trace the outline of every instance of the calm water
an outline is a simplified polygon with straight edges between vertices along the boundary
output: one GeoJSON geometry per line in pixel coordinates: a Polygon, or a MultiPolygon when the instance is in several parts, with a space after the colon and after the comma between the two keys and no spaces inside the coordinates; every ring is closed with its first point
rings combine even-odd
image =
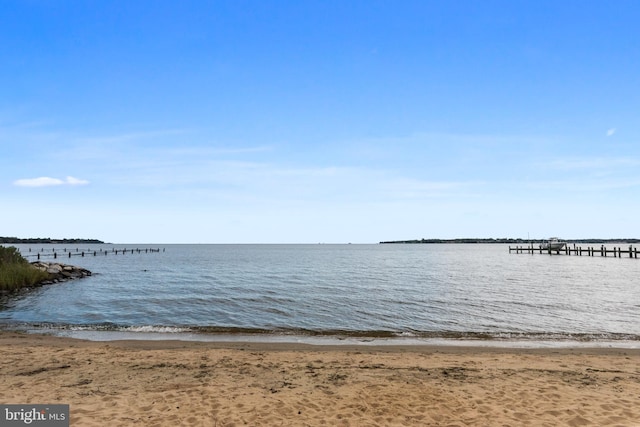
{"type": "MultiPolygon", "coordinates": [[[[0,322],[6,328],[53,331],[61,334],[80,331],[168,332],[178,334],[236,334],[255,333],[264,336],[317,336],[444,338],[498,340],[512,339],[593,341],[598,340],[640,342],[640,260],[590,257],[510,254],[506,245],[161,245],[165,252],[62,258],[57,260],[84,267],[94,272],[89,278],[43,287],[26,294],[2,300],[0,304],[0,322]]],[[[49,245],[16,245],[25,254],[32,254],[49,245]]],[[[81,245],[82,249],[111,249],[110,245],[81,245]]],[[[143,248],[149,245],[128,245],[143,248]]]]}

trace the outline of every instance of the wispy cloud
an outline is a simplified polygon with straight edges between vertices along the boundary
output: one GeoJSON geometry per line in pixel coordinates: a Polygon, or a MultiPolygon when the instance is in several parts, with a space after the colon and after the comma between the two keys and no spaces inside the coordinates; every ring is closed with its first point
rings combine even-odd
{"type": "Polygon", "coordinates": [[[68,175],[65,179],[61,179],[48,177],[43,177],[20,179],[16,180],[13,184],[20,187],[41,187],[58,186],[65,185],[72,186],[85,185],[89,184],[89,181],[81,179],[76,178],[68,175]]]}
{"type": "Polygon", "coordinates": [[[607,130],[607,137],[609,137],[613,135],[613,133],[614,135],[617,129],[615,128],[611,128],[607,130]]]}
{"type": "Polygon", "coordinates": [[[77,137],[76,142],[84,144],[106,144],[110,145],[113,144],[120,144],[165,137],[168,136],[184,135],[191,131],[184,129],[160,129],[158,130],[154,130],[134,132],[116,134],[99,136],[91,136],[77,137]]]}
{"type": "Polygon", "coordinates": [[[75,178],[70,176],[68,176],[67,178],[66,176],[65,184],[72,185],[85,185],[89,184],[89,181],[75,178]]]}
{"type": "Polygon", "coordinates": [[[593,170],[598,169],[611,169],[629,167],[635,167],[640,166],[640,158],[630,157],[593,157],[589,158],[568,158],[555,160],[542,165],[547,168],[562,170],[566,170],[589,169],[593,170]]]}
{"type": "Polygon", "coordinates": [[[551,193],[559,191],[564,191],[574,193],[578,192],[583,193],[599,193],[608,192],[614,190],[620,190],[636,188],[640,187],[640,179],[634,177],[626,178],[617,178],[600,178],[553,180],[530,182],[526,184],[529,189],[545,190],[551,193]]]}
{"type": "Polygon", "coordinates": [[[632,156],[623,157],[596,156],[592,157],[571,157],[557,159],[549,162],[537,164],[538,169],[542,172],[540,181],[527,181],[531,187],[558,190],[588,192],[598,192],[620,189],[638,188],[640,184],[640,176],[637,172],[640,165],[640,158],[632,156]]]}
{"type": "Polygon", "coordinates": [[[396,177],[387,181],[385,185],[388,195],[394,198],[411,199],[420,199],[433,198],[452,197],[464,195],[466,197],[475,197],[477,193],[485,183],[478,181],[431,181],[412,178],[400,177],[396,177]]]}

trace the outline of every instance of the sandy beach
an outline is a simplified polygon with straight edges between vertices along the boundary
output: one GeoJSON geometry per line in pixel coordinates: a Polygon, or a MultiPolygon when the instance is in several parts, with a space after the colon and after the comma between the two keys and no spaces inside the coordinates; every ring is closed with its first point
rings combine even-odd
{"type": "Polygon", "coordinates": [[[96,342],[3,331],[0,335],[1,374],[0,403],[69,404],[73,426],[270,426],[590,426],[640,426],[640,351],[632,349],[520,349],[425,346],[320,346],[293,344],[186,342],[176,341],[126,341],[96,342]]]}

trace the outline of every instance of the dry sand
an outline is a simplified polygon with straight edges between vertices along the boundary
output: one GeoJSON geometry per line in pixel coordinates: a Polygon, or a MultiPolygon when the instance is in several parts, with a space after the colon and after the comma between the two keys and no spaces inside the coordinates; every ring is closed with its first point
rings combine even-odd
{"type": "Polygon", "coordinates": [[[246,343],[214,343],[167,341],[133,341],[93,342],[2,331],[0,335],[0,403],[70,404],[71,426],[82,426],[390,426],[640,426],[640,351],[627,349],[521,349],[413,346],[409,347],[328,346],[246,343]]]}

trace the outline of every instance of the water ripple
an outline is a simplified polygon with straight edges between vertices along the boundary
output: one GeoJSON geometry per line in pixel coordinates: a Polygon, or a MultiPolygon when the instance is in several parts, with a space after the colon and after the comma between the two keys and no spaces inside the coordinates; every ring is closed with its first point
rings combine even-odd
{"type": "Polygon", "coordinates": [[[301,331],[324,334],[330,331],[352,334],[390,334],[424,336],[456,334],[498,337],[544,334],[581,337],[603,336],[624,337],[640,335],[640,287],[635,285],[640,263],[628,260],[557,256],[530,256],[510,254],[504,245],[169,245],[163,253],[76,258],[72,262],[95,272],[90,278],[41,288],[31,293],[0,301],[0,321],[7,325],[29,324],[66,325],[70,327],[112,325],[118,328],[203,328],[208,330],[301,331]]]}

